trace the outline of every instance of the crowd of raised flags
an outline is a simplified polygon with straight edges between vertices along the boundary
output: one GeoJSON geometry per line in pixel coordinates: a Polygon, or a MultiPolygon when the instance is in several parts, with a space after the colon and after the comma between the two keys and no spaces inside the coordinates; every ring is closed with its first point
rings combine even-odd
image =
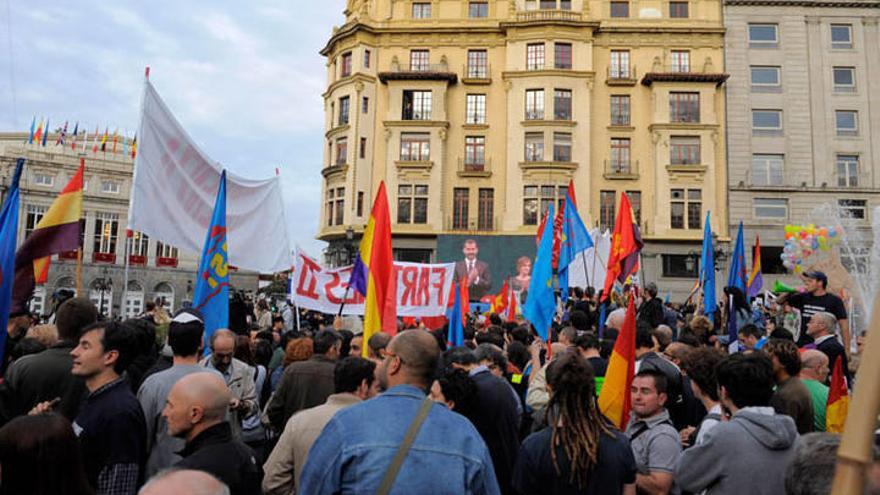
{"type": "MultiPolygon", "coordinates": [[[[107,126],[102,134],[97,126],[91,136],[91,146],[89,139],[89,133],[85,128],[79,129],[79,122],[75,122],[72,132],[68,132],[69,121],[65,121],[63,125],[53,131],[56,135],[54,145],[64,147],[69,145],[72,150],[84,152],[91,151],[93,155],[99,152],[106,153],[120,154],[134,159],[137,154],[137,135],[130,139],[116,129],[111,135],[107,126]]],[[[35,144],[42,147],[47,147],[50,131],[50,119],[46,119],[44,124],[42,117],[39,121],[33,117],[28,136],[27,143],[31,145],[35,144]]]]}

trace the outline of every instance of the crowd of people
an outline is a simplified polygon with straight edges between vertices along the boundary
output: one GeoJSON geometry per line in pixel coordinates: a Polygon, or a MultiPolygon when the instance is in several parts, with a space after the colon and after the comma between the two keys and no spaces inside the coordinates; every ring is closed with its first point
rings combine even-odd
{"type": "Polygon", "coordinates": [[[37,324],[27,314],[10,318],[0,404],[0,494],[243,494],[340,493],[609,494],[613,493],[828,494],[840,437],[824,431],[830,369],[840,360],[848,378],[855,381],[860,348],[851,350],[844,303],[827,291],[828,278],[818,271],[805,275],[805,291],[750,305],[736,288],[725,288],[724,310],[710,319],[696,307],[663,302],[654,283],[627,293],[636,300],[635,370],[630,391],[631,417],[622,430],[602,414],[597,399],[609,366],[609,357],[627,317],[622,299],[574,288],[544,341],[526,320],[504,322],[496,315],[466,314],[465,345],[450,346],[445,328],[428,329],[418,322],[401,321],[395,335],[379,332],[366,339],[350,320],[302,311],[296,325],[289,306],[274,309],[263,299],[246,315],[247,331],[216,330],[206,338],[203,314],[189,307],[170,315],[151,303],[143,316],[123,321],[101,318],[90,300],[73,297],[58,305],[49,324],[37,324]]]}

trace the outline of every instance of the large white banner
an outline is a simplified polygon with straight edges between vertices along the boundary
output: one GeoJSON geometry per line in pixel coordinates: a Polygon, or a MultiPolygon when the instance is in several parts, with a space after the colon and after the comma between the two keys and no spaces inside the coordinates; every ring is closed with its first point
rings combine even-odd
{"type": "Polygon", "coordinates": [[[590,234],[595,247],[580,253],[569,266],[569,286],[585,287],[592,286],[598,290],[604,287],[607,265],[611,244],[611,235],[607,230],[602,234],[598,229],[593,229],[590,234]]]}
{"type": "MultiPolygon", "coordinates": [[[[162,242],[197,253],[201,252],[213,209],[222,167],[199,149],[170,111],[151,84],[147,80],[138,135],[138,145],[129,215],[129,228],[146,234],[162,242]]],[[[227,172],[227,221],[230,264],[242,268],[267,273],[290,269],[291,261],[278,176],[262,180],[247,179],[227,172]]]]}
{"type": "MultiPolygon", "coordinates": [[[[298,307],[336,315],[344,300],[343,315],[364,315],[364,297],[353,290],[349,290],[346,297],[346,288],[353,267],[327,268],[322,266],[315,260],[301,252],[297,252],[291,284],[291,298],[298,307]]],[[[445,314],[454,273],[455,263],[439,264],[425,264],[402,262],[394,262],[394,268],[397,283],[392,285],[395,291],[388,295],[396,300],[397,316],[412,316],[416,317],[437,316],[445,314]]]]}

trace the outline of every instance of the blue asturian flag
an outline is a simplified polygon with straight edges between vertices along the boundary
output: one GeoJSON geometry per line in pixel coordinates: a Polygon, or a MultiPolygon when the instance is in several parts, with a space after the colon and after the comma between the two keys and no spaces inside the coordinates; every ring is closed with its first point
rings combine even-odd
{"type": "Polygon", "coordinates": [[[563,214],[562,236],[560,244],[560,252],[558,262],[558,273],[560,293],[563,302],[567,301],[569,289],[568,278],[568,270],[569,266],[579,254],[594,246],[590,235],[577,211],[571,196],[567,192],[563,214]]]}
{"type": "MultiPolygon", "coordinates": [[[[208,229],[200,261],[193,301],[193,306],[201,312],[204,318],[206,345],[210,340],[211,335],[218,329],[228,328],[229,322],[229,288],[228,255],[226,216],[226,170],[221,173],[220,182],[210,225],[208,229]]],[[[209,352],[207,344],[204,351],[209,352]]]]}
{"type": "MultiPolygon", "coordinates": [[[[524,318],[532,323],[540,337],[546,342],[554,313],[557,310],[553,285],[552,253],[553,243],[553,221],[546,221],[538,249],[528,290],[528,296],[522,310],[524,318]]],[[[548,219],[553,219],[553,205],[549,206],[548,219]]]]}
{"type": "Polygon", "coordinates": [[[745,256],[743,234],[743,224],[741,220],[739,224],[738,232],[729,270],[727,285],[739,288],[745,295],[746,291],[746,273],[745,256]]]}
{"type": "Polygon", "coordinates": [[[704,302],[703,307],[704,313],[710,320],[714,322],[714,315],[716,310],[715,283],[715,268],[713,247],[712,234],[710,223],[710,218],[711,212],[707,212],[704,230],[704,234],[700,264],[700,284],[703,290],[703,298],[704,302]]]}
{"type": "Polygon", "coordinates": [[[12,303],[12,295],[14,282],[16,245],[19,211],[19,182],[25,162],[24,158],[18,158],[12,182],[7,196],[0,212],[0,361],[4,360],[3,355],[6,345],[7,329],[12,303]]]}
{"type": "Polygon", "coordinates": [[[448,333],[447,340],[450,345],[455,347],[464,345],[464,339],[462,319],[462,311],[461,290],[456,286],[453,290],[455,294],[454,304],[451,311],[448,315],[448,333]]]}

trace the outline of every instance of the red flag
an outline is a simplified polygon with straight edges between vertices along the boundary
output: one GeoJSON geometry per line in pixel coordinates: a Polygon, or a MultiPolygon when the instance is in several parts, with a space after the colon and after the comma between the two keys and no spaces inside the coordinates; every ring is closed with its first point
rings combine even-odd
{"type": "Polygon", "coordinates": [[[622,283],[632,274],[638,270],[638,255],[643,245],[638,228],[634,223],[632,209],[626,193],[621,193],[620,208],[617,216],[613,233],[603,293],[603,300],[608,299],[615,280],[622,283]]]}
{"type": "Polygon", "coordinates": [[[509,304],[507,310],[507,315],[506,322],[513,322],[516,320],[517,304],[517,300],[516,295],[511,292],[509,296],[509,304]]]}
{"type": "Polygon", "coordinates": [[[508,294],[509,292],[508,281],[506,278],[498,294],[492,298],[491,308],[490,311],[495,313],[500,314],[505,311],[508,305],[508,294]]]}
{"type": "Polygon", "coordinates": [[[466,277],[460,280],[460,284],[459,288],[462,305],[462,315],[463,325],[467,327],[467,316],[470,310],[469,305],[469,292],[468,281],[466,277]]]}
{"type": "Polygon", "coordinates": [[[536,238],[536,245],[539,245],[549,214],[549,210],[544,213],[544,214],[538,227],[536,238]]]}
{"type": "Polygon", "coordinates": [[[571,198],[572,203],[575,207],[576,208],[578,207],[576,198],[575,194],[575,190],[573,182],[573,180],[570,180],[568,187],[567,193],[571,198]]]}

